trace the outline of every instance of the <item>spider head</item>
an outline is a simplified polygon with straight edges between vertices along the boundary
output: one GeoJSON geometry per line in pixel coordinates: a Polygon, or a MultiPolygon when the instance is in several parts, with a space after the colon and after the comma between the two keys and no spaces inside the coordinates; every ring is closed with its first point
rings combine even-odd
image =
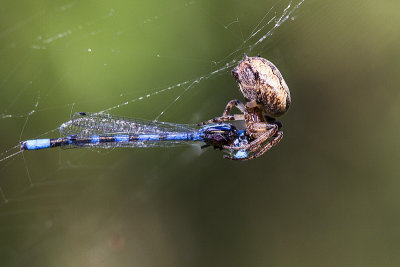
{"type": "Polygon", "coordinates": [[[239,85],[241,92],[245,98],[251,101],[255,101],[260,109],[262,109],[264,113],[271,117],[276,117],[285,113],[288,109],[291,101],[289,89],[281,74],[275,65],[266,59],[259,57],[249,57],[245,54],[243,59],[232,72],[239,85]]]}

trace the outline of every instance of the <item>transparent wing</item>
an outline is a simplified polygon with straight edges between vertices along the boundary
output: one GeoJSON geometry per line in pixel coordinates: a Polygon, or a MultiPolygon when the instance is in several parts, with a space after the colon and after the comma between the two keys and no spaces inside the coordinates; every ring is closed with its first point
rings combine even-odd
{"type": "Polygon", "coordinates": [[[195,141],[188,141],[184,142],[180,141],[174,141],[145,141],[123,142],[101,143],[93,144],[89,143],[75,144],[69,144],[60,147],[63,149],[84,148],[101,149],[126,148],[150,148],[154,147],[165,148],[183,146],[199,144],[195,141]]]}
{"type": "Polygon", "coordinates": [[[83,137],[88,137],[94,135],[106,135],[129,134],[158,134],[182,132],[188,132],[193,133],[197,132],[199,128],[195,125],[181,124],[176,124],[164,122],[157,122],[145,120],[111,116],[107,114],[89,113],[76,113],[70,121],[63,123],[60,127],[60,132],[65,135],[77,135],[83,137]]]}

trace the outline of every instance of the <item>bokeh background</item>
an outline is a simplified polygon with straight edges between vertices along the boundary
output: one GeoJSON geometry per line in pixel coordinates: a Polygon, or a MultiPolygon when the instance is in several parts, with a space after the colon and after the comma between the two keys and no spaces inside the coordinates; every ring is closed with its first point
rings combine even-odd
{"type": "MultiPolygon", "coordinates": [[[[400,74],[400,2],[392,0],[320,1],[306,0],[280,26],[273,29],[275,21],[291,2],[284,0],[279,1],[123,1],[14,1],[4,0],[0,12],[0,150],[3,159],[20,140],[42,137],[59,137],[57,127],[75,112],[110,110],[110,114],[153,119],[165,111],[159,120],[183,123],[195,123],[219,115],[229,100],[242,97],[230,72],[232,63],[241,59],[243,52],[268,58],[278,66],[291,90],[293,105],[282,119],[285,136],[281,143],[259,159],[245,162],[233,162],[222,159],[222,152],[189,147],[97,151],[73,149],[27,152],[0,163],[0,261],[2,266],[396,266],[400,264],[400,176],[399,154],[400,74]],[[271,34],[260,44],[255,43],[272,28],[271,34]],[[251,38],[247,38],[261,27],[261,31],[251,38]],[[213,73],[227,64],[226,69],[213,73]]],[[[289,11],[300,2],[292,1],[289,11]]]]}

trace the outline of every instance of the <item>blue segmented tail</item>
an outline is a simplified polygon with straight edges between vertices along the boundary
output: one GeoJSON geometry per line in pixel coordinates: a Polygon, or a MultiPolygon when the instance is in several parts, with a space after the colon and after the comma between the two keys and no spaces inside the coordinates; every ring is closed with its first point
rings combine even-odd
{"type": "MultiPolygon", "coordinates": [[[[101,148],[122,147],[160,147],[173,146],[181,144],[201,141],[211,146],[222,149],[225,146],[235,145],[240,146],[240,140],[245,140],[243,131],[239,131],[232,125],[227,123],[211,124],[200,127],[193,125],[178,124],[112,117],[104,114],[78,113],[73,119],[61,125],[60,132],[66,134],[66,137],[51,139],[34,139],[21,142],[20,150],[37,150],[56,147],[97,147],[101,148]]],[[[243,151],[235,152],[237,158],[242,158],[247,156],[247,152],[243,151]]]]}

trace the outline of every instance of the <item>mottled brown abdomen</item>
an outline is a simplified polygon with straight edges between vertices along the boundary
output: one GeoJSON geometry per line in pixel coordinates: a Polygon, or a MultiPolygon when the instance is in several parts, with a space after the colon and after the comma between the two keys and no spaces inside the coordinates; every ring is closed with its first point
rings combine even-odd
{"type": "Polygon", "coordinates": [[[285,113],[289,108],[291,101],[289,89],[281,74],[274,64],[264,58],[258,57],[249,57],[245,55],[244,58],[232,72],[236,80],[238,81],[241,92],[245,98],[251,101],[255,101],[260,109],[267,115],[271,117],[276,117],[285,113]]]}

